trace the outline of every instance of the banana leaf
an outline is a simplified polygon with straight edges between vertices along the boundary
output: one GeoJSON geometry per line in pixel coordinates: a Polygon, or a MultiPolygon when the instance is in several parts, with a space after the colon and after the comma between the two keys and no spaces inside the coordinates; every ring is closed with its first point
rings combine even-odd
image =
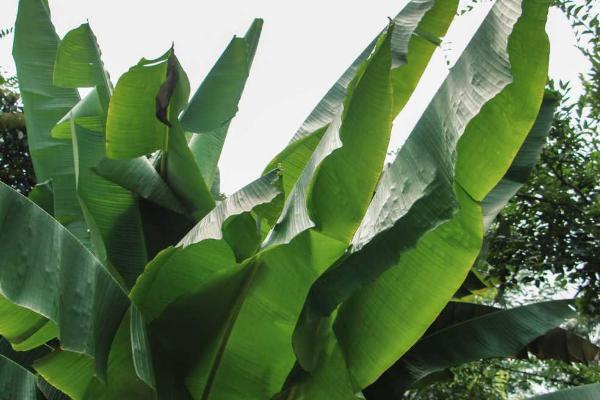
{"type": "Polygon", "coordinates": [[[137,201],[132,193],[118,185],[97,175],[92,169],[105,157],[105,129],[96,129],[92,126],[81,123],[81,118],[93,117],[101,121],[106,121],[112,86],[104,69],[99,48],[89,24],[84,24],[66,34],[58,49],[54,75],[55,85],[70,87],[93,87],[86,97],[67,115],[73,143],[76,177],[76,192],[90,232],[94,249],[100,260],[113,266],[127,287],[131,287],[147,261],[147,256],[139,208],[137,201]]]}
{"type": "Polygon", "coordinates": [[[186,210],[177,197],[160,176],[149,160],[145,157],[138,157],[133,159],[117,160],[106,158],[103,159],[92,169],[99,175],[127,189],[145,199],[147,199],[158,205],[180,214],[187,214],[186,210]]]}
{"type": "Polygon", "coordinates": [[[494,169],[493,175],[505,173],[533,124],[542,100],[547,71],[548,45],[543,23],[547,15],[548,2],[525,2],[505,0],[496,2],[399,152],[395,160],[383,175],[365,219],[354,237],[350,256],[325,273],[311,290],[298,336],[307,342],[318,333],[321,319],[328,317],[338,304],[346,300],[339,313],[334,327],[357,387],[362,388],[370,384],[414,344],[464,280],[481,247],[483,235],[482,211],[476,197],[481,190],[459,172],[466,167],[461,158],[463,154],[475,165],[480,176],[485,176],[480,185],[491,191],[486,171],[477,164],[491,152],[498,153],[507,146],[489,146],[499,140],[514,144],[507,150],[494,156],[497,162],[492,165],[482,161],[481,165],[494,169]],[[495,121],[520,120],[519,124],[508,127],[495,121]],[[481,143],[477,149],[471,149],[471,142],[481,143]],[[531,63],[527,60],[534,55],[539,62],[531,63]],[[495,139],[488,144],[485,140],[492,135],[495,139]],[[519,108],[506,105],[519,102],[519,108]]]}
{"type": "Polygon", "coordinates": [[[26,400],[36,400],[37,398],[36,375],[21,366],[17,363],[6,357],[2,354],[0,354],[0,399],[5,400],[11,400],[15,399],[26,400]]]}
{"type": "Polygon", "coordinates": [[[514,357],[531,342],[575,315],[571,300],[556,300],[528,305],[506,310],[490,309],[467,303],[453,307],[453,321],[438,321],[434,331],[420,339],[412,348],[374,383],[365,390],[366,399],[385,399],[402,398],[404,391],[413,384],[431,374],[462,364],[480,359],[502,357],[514,357]],[[469,314],[474,316],[468,318],[469,314]]]}
{"type": "MultiPolygon", "coordinates": [[[[204,353],[215,355],[204,356],[191,370],[185,382],[192,395],[223,399],[240,397],[241,392],[247,398],[269,398],[279,392],[295,360],[290,338],[310,286],[321,273],[342,255],[367,206],[380,173],[385,155],[391,124],[390,118],[392,105],[390,71],[392,62],[391,45],[393,26],[388,29],[378,40],[375,51],[358,69],[335,123],[331,124],[285,203],[282,215],[257,254],[242,266],[238,295],[231,299],[230,317],[212,339],[217,345],[204,353]],[[237,379],[237,388],[230,385],[231,379],[237,379]],[[343,188],[335,194],[330,191],[337,187],[343,188]]],[[[209,294],[205,291],[197,296],[209,294]]]]}
{"type": "Polygon", "coordinates": [[[519,150],[509,169],[501,180],[486,196],[482,201],[482,205],[484,216],[484,226],[487,230],[493,221],[502,209],[526,182],[531,172],[535,166],[538,160],[552,125],[554,113],[558,104],[557,98],[553,93],[547,92],[545,96],[539,113],[535,123],[527,138],[519,150]]]}
{"type": "Polygon", "coordinates": [[[72,145],[70,141],[52,138],[51,131],[56,123],[80,100],[76,89],[53,86],[53,72],[59,39],[50,20],[50,10],[46,0],[20,0],[15,27],[13,50],[13,55],[19,79],[19,90],[24,106],[28,110],[25,115],[28,143],[37,182],[51,181],[54,188],[54,216],[74,234],[83,244],[89,245],[89,236],[82,212],[79,206],[75,190],[75,176],[72,145]]]}
{"type": "MultiPolygon", "coordinates": [[[[488,195],[481,202],[483,214],[484,230],[488,230],[495,218],[510,200],[527,181],[539,158],[540,153],[550,131],[555,110],[558,104],[555,94],[547,91],[545,95],[537,118],[525,141],[519,150],[506,174],[488,195]]],[[[472,269],[454,297],[461,298],[472,294],[488,287],[486,283],[472,269]]],[[[480,253],[477,260],[485,259],[487,251],[487,243],[490,238],[486,237],[480,253]]]]}
{"type": "Polygon", "coordinates": [[[104,379],[110,344],[129,303],[123,288],[115,281],[102,263],[66,229],[39,207],[4,184],[0,184],[0,254],[0,295],[12,303],[25,308],[52,321],[58,328],[62,347],[67,351],[81,354],[92,360],[94,368],[100,379],[104,379]]]}
{"type": "Polygon", "coordinates": [[[28,400],[36,400],[38,391],[37,386],[37,376],[31,366],[32,362],[50,351],[51,347],[41,347],[31,351],[23,352],[18,352],[13,350],[9,342],[4,338],[0,337],[0,399],[7,400],[19,399],[28,400]]]}
{"type": "Polygon", "coordinates": [[[153,60],[143,59],[119,79],[109,106],[106,130],[107,157],[114,159],[131,159],[150,154],[156,150],[160,150],[160,173],[168,184],[191,213],[195,220],[199,220],[214,207],[214,200],[189,147],[181,125],[177,117],[186,106],[189,95],[189,82],[175,55],[174,50],[170,49],[162,56],[153,60]]]}
{"type": "Polygon", "coordinates": [[[390,72],[392,57],[391,47],[394,25],[390,24],[389,30],[381,36],[372,57],[362,63],[349,87],[342,107],[328,128],[287,199],[279,220],[263,245],[265,247],[287,243],[303,232],[314,227],[328,236],[349,243],[365,212],[382,169],[391,132],[391,110],[393,102],[390,72]]]}
{"type": "Polygon", "coordinates": [[[113,341],[107,363],[107,374],[105,382],[95,376],[93,361],[84,355],[58,349],[42,358],[38,359],[34,364],[34,368],[48,383],[64,392],[71,398],[76,399],[110,400],[115,399],[150,399],[156,397],[152,388],[145,382],[140,379],[135,368],[130,335],[130,320],[129,313],[125,314],[119,326],[113,341]]]}
{"type": "Polygon", "coordinates": [[[234,37],[195,93],[180,118],[181,124],[185,131],[194,133],[189,143],[190,148],[195,157],[207,186],[211,187],[215,180],[218,162],[226,137],[230,122],[237,113],[239,101],[249,75],[251,65],[255,54],[263,23],[262,19],[255,19],[244,37],[234,37]]]}
{"type": "MultiPolygon", "coordinates": [[[[239,290],[247,271],[242,260],[238,261],[230,244],[223,228],[228,222],[247,215],[257,206],[271,202],[280,194],[278,171],[273,171],[223,201],[183,238],[178,246],[165,249],[150,263],[131,292],[131,297],[150,326],[151,335],[161,339],[153,345],[162,349],[158,353],[165,353],[162,364],[171,362],[174,379],[181,381],[177,386],[183,387],[183,379],[194,362],[215,356],[210,350],[215,345],[208,333],[219,329],[228,317],[229,299],[242,294],[239,290]]],[[[159,380],[157,384],[159,393],[163,392],[163,387],[170,384],[159,380]]],[[[257,230],[256,223],[250,228],[257,230]]]]}
{"type": "Polygon", "coordinates": [[[109,158],[118,159],[125,159],[148,155],[157,150],[167,150],[168,138],[168,129],[156,116],[156,95],[167,78],[168,60],[171,50],[158,58],[151,60],[143,59],[119,78],[109,105],[106,127],[106,153],[109,158]]]}
{"type": "MultiPolygon", "coordinates": [[[[415,88],[439,42],[428,38],[439,38],[445,34],[456,12],[458,1],[453,0],[445,1],[425,0],[425,1],[409,1],[394,19],[395,30],[391,44],[393,59],[391,77],[394,95],[393,118],[399,113],[407,102],[415,88]]],[[[278,167],[282,169],[284,192],[288,195],[308,162],[314,150],[328,127],[334,120],[347,94],[348,87],[361,65],[372,53],[376,44],[375,38],[363,51],[326,94],[307,118],[293,137],[289,145],[272,160],[265,169],[265,171],[278,167]]]]}
{"type": "Polygon", "coordinates": [[[560,328],[555,328],[535,340],[522,350],[518,357],[521,358],[527,358],[529,353],[533,354],[537,359],[554,359],[569,363],[583,363],[589,365],[600,360],[600,348],[589,341],[567,330],[560,328]]]}
{"type": "MultiPolygon", "coordinates": [[[[45,342],[55,336],[56,332],[45,335],[46,332],[40,332],[49,322],[47,318],[34,312],[27,308],[16,305],[12,303],[3,296],[0,296],[0,315],[2,315],[0,322],[0,335],[6,340],[10,341],[13,347],[23,350],[28,350],[32,347],[32,342],[36,342],[40,335],[44,336],[46,340],[41,339],[45,342]]],[[[34,343],[33,347],[37,347],[34,343]]]]}

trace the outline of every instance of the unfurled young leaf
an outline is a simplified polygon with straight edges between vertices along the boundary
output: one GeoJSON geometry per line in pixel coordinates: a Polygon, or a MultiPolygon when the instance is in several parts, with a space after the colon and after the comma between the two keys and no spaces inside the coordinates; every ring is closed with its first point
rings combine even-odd
{"type": "Polygon", "coordinates": [[[171,99],[177,86],[179,77],[178,68],[178,61],[173,51],[172,50],[167,61],[166,80],[162,83],[156,96],[156,117],[164,124],[170,127],[173,126],[169,120],[169,108],[171,99]]]}

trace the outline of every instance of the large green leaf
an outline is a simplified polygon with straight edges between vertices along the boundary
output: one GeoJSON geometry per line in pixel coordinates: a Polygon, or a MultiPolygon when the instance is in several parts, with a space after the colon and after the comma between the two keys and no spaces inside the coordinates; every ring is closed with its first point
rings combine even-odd
{"type": "MultiPolygon", "coordinates": [[[[196,363],[210,362],[219,348],[215,337],[227,319],[236,313],[231,307],[232,299],[245,294],[239,289],[248,271],[245,263],[239,264],[225,234],[227,222],[246,215],[259,205],[271,202],[280,195],[278,172],[274,170],[223,201],[185,236],[178,247],[164,249],[147,267],[131,293],[131,297],[150,324],[154,337],[160,338],[158,345],[166,348],[165,352],[173,364],[172,370],[178,379],[183,380],[187,371],[196,363]]],[[[164,382],[157,382],[159,394],[164,382]]]]}
{"type": "Polygon", "coordinates": [[[143,59],[119,78],[109,105],[106,129],[106,152],[108,157],[117,159],[132,158],[148,155],[156,150],[166,150],[168,143],[168,128],[155,116],[156,108],[156,97],[161,86],[167,77],[168,58],[172,52],[170,50],[159,58],[152,60],[143,59]]]}
{"type": "MultiPolygon", "coordinates": [[[[358,387],[364,387],[372,382],[414,344],[464,280],[481,247],[483,228],[481,209],[470,192],[465,192],[459,174],[455,181],[454,171],[460,171],[462,154],[470,147],[459,144],[491,135],[480,126],[495,127],[495,120],[530,119],[526,130],[511,129],[494,131],[493,135],[515,143],[515,148],[503,156],[512,160],[536,118],[529,115],[537,98],[536,114],[542,99],[547,66],[548,46],[544,26],[549,2],[524,2],[521,16],[521,1],[503,0],[494,5],[383,177],[364,220],[353,240],[352,254],[344,261],[326,273],[314,287],[308,300],[307,327],[318,326],[321,318],[326,318],[335,307],[355,292],[338,313],[335,329],[358,387]],[[519,67],[534,54],[539,62],[527,64],[527,68],[513,68],[514,79],[511,84],[511,60],[519,67]],[[520,102],[525,95],[527,99],[522,108],[502,107],[506,102],[520,102]],[[524,78],[536,77],[534,84],[524,78]]],[[[485,144],[468,155],[482,176],[487,174],[474,159],[473,152],[480,158],[498,150],[485,144]]],[[[489,168],[507,170],[500,163],[489,168]]]]}
{"type": "Polygon", "coordinates": [[[260,35],[263,23],[262,19],[256,19],[243,38],[234,37],[217,62],[208,74],[194,95],[181,117],[181,123],[185,131],[195,133],[190,140],[190,147],[195,156],[205,182],[210,187],[214,181],[217,170],[217,165],[227,133],[230,122],[238,111],[238,104],[248,77],[260,35]]]}
{"type": "Polygon", "coordinates": [[[411,385],[430,374],[441,371],[447,368],[482,359],[500,357],[514,357],[531,342],[562,323],[568,318],[576,316],[572,301],[560,300],[538,303],[506,310],[494,310],[453,324],[423,337],[391,368],[382,375],[376,383],[364,391],[368,399],[383,399],[402,398],[404,391],[411,385]]]}
{"type": "Polygon", "coordinates": [[[391,55],[392,24],[388,32],[380,37],[378,45],[372,57],[362,63],[354,79],[350,84],[343,106],[328,128],[289,196],[279,219],[263,246],[288,243],[302,232],[314,227],[322,233],[344,242],[350,241],[365,212],[382,169],[391,131],[392,84],[390,79],[391,55]]]}
{"type": "Polygon", "coordinates": [[[112,90],[112,86],[108,74],[105,70],[101,57],[101,53],[95,37],[88,23],[84,23],[79,27],[68,32],[62,40],[58,49],[54,70],[54,84],[60,87],[71,88],[94,87],[98,89],[100,99],[101,99],[103,115],[107,115],[109,99],[112,90]]]}
{"type": "MultiPolygon", "coordinates": [[[[203,341],[196,341],[205,346],[202,352],[197,356],[187,377],[186,384],[193,396],[211,399],[226,399],[235,398],[262,399],[271,397],[280,390],[295,360],[294,354],[290,339],[308,289],[322,270],[335,261],[346,245],[310,229],[296,238],[290,244],[273,248],[263,252],[241,264],[238,271],[230,269],[230,273],[237,273],[219,285],[214,284],[208,288],[204,288],[194,295],[192,300],[197,301],[206,308],[195,306],[195,310],[214,309],[216,303],[225,308],[217,311],[227,320],[215,322],[216,328],[206,333],[203,341]],[[231,385],[232,380],[236,380],[236,385],[231,385]],[[217,293],[219,301],[214,300],[217,293]]],[[[193,309],[186,303],[176,305],[185,310],[193,309]]],[[[164,323],[165,327],[171,327],[173,323],[164,323]]]]}
{"type": "MultiPolygon", "coordinates": [[[[213,346],[194,366],[187,379],[187,385],[192,395],[223,399],[240,397],[241,392],[247,398],[268,398],[279,392],[295,360],[290,338],[310,286],[344,251],[366,208],[381,170],[391,127],[391,93],[390,68],[392,60],[390,48],[392,27],[378,39],[375,52],[360,67],[336,120],[325,134],[287,200],[282,215],[258,254],[243,265],[239,294],[233,298],[227,320],[215,337],[213,346]],[[332,202],[339,205],[335,210],[326,202],[332,202]],[[232,378],[238,382],[235,388],[230,385],[232,378]],[[330,191],[335,188],[341,188],[335,193],[330,191]]],[[[198,295],[208,295],[206,291],[198,295]]]]}
{"type": "Polygon", "coordinates": [[[0,294],[13,303],[30,310],[53,321],[58,327],[62,347],[69,352],[80,353],[95,359],[95,368],[100,378],[104,378],[109,349],[115,332],[129,303],[125,293],[97,258],[63,227],[36,205],[4,184],[0,184],[0,254],[0,294]]]}
{"type": "Polygon", "coordinates": [[[193,154],[188,146],[184,133],[178,121],[174,119],[172,126],[169,130],[169,139],[167,152],[163,154],[161,159],[167,161],[162,164],[161,171],[167,182],[180,199],[187,210],[191,210],[190,213],[195,220],[201,220],[208,212],[214,208],[215,202],[209,188],[204,181],[200,170],[196,162],[193,154]]]}
{"type": "MultiPolygon", "coordinates": [[[[393,109],[393,118],[400,112],[410,97],[425,69],[438,43],[430,41],[429,37],[437,38],[443,36],[454,16],[458,3],[454,0],[446,1],[420,0],[408,2],[394,19],[395,29],[391,44],[393,60],[391,76],[394,100],[393,109]]],[[[282,170],[285,194],[289,194],[296,181],[299,177],[328,126],[333,122],[344,100],[350,83],[356,74],[360,66],[374,50],[377,40],[373,40],[343,74],[317,105],[293,137],[289,145],[272,160],[265,170],[280,166],[282,170]]]]}
{"type": "Polygon", "coordinates": [[[36,383],[38,379],[31,366],[36,359],[48,353],[51,349],[48,347],[41,347],[32,351],[24,352],[17,352],[12,349],[8,341],[4,338],[0,337],[0,399],[5,400],[21,399],[26,400],[37,400],[37,387],[36,383]]]}
{"type": "Polygon", "coordinates": [[[23,400],[36,400],[37,398],[36,375],[21,366],[0,353],[0,400],[12,400],[16,399],[23,400]]]}
{"type": "MultiPolygon", "coordinates": [[[[517,353],[510,356],[527,359],[531,353],[538,359],[550,359],[590,364],[598,360],[600,353],[600,349],[589,341],[568,330],[561,328],[554,328],[529,343],[517,353]]],[[[502,311],[502,309],[485,305],[453,301],[448,304],[427,330],[424,336],[428,336],[436,332],[467,321],[492,313],[502,311]]]]}
{"type": "Polygon", "coordinates": [[[160,176],[147,157],[139,157],[134,159],[120,160],[110,159],[106,158],[102,160],[93,168],[96,173],[105,178],[156,204],[181,214],[185,214],[186,210],[173,192],[160,176]]]}
{"type": "Polygon", "coordinates": [[[149,263],[131,293],[131,297],[147,320],[152,321],[158,317],[168,305],[184,294],[194,292],[196,287],[207,284],[208,277],[213,274],[231,275],[234,270],[233,265],[237,264],[230,246],[223,238],[222,227],[226,220],[249,212],[257,206],[272,201],[280,192],[277,187],[278,171],[274,171],[270,174],[264,176],[227,198],[205,217],[182,239],[177,247],[170,247],[164,250],[153,260],[149,263]],[[212,257],[211,253],[221,255],[212,257]],[[191,275],[187,277],[186,270],[191,275]],[[199,267],[205,263],[206,267],[199,267]]]}
{"type": "Polygon", "coordinates": [[[61,350],[57,350],[35,362],[33,368],[52,385],[65,393],[74,399],[106,400],[121,399],[151,399],[156,397],[150,387],[139,379],[134,368],[131,342],[130,337],[130,319],[127,313],[122,321],[116,334],[111,348],[107,366],[107,378],[105,383],[94,376],[94,366],[92,361],[83,355],[61,350]]]}
{"type": "Polygon", "coordinates": [[[0,314],[2,318],[0,321],[0,335],[10,342],[14,349],[20,351],[27,351],[42,345],[48,341],[56,337],[58,333],[58,328],[55,323],[40,315],[24,307],[19,306],[12,303],[4,297],[0,295],[0,314]]]}
{"type": "Polygon", "coordinates": [[[214,200],[191,151],[187,144],[183,129],[177,117],[186,106],[189,95],[189,82],[172,49],[162,56],[153,60],[143,59],[120,78],[110,103],[106,128],[107,153],[108,158],[121,159],[134,158],[148,155],[156,150],[160,150],[160,173],[195,219],[199,220],[214,207],[214,200]]]}
{"type": "Polygon", "coordinates": [[[592,384],[566,389],[559,391],[543,395],[537,396],[530,398],[530,400],[595,400],[599,398],[600,394],[600,384],[592,384]]]}
{"type": "MultiPolygon", "coordinates": [[[[348,86],[347,95],[334,121],[328,127],[305,168],[288,197],[278,221],[264,243],[265,247],[290,243],[300,235],[313,230],[338,242],[332,249],[349,243],[365,212],[381,172],[389,140],[391,128],[393,99],[390,72],[393,60],[391,47],[394,25],[390,24],[389,29],[379,38],[374,53],[358,67],[354,79],[348,86]]],[[[300,362],[305,369],[315,368],[316,359],[313,354],[307,353],[302,345],[295,343],[294,347],[300,362]]],[[[277,259],[287,253],[291,258],[294,252],[306,252],[315,250],[299,248],[300,240],[286,250],[279,249],[273,254],[265,253],[265,258],[273,257],[272,262],[285,262],[277,259]]],[[[304,281],[311,285],[315,277],[314,272],[320,275],[329,265],[320,264],[304,281]]],[[[343,253],[330,253],[323,258],[339,257],[343,253]]]]}
{"type": "Polygon", "coordinates": [[[92,242],[98,257],[113,265],[129,288],[143,269],[147,259],[141,219],[137,201],[132,193],[118,185],[97,175],[92,169],[105,157],[106,147],[104,129],[94,130],[81,123],[80,118],[92,116],[102,121],[106,120],[112,86],[103,68],[99,49],[89,24],[84,24],[67,34],[59,46],[54,76],[56,85],[65,85],[71,87],[93,87],[86,97],[69,113],[69,122],[73,144],[76,173],[76,189],[79,201],[92,237],[92,242]]]}
{"type": "MultiPolygon", "coordinates": [[[[465,202],[455,219],[420,242],[421,252],[407,252],[404,257],[404,273],[412,278],[408,281],[402,277],[393,277],[385,283],[390,286],[390,290],[386,290],[383,297],[373,294],[382,303],[401,304],[408,294],[421,287],[423,280],[427,281],[428,288],[426,298],[420,299],[410,297],[414,307],[408,307],[399,314],[394,313],[385,320],[372,321],[370,314],[359,308],[352,321],[349,314],[337,318],[335,329],[337,337],[347,339],[338,331],[346,328],[343,324],[358,324],[365,323],[384,331],[370,331],[370,335],[376,336],[382,340],[389,340],[390,352],[409,338],[402,337],[400,332],[396,337],[393,332],[400,326],[410,332],[415,329],[425,329],[429,322],[421,322],[423,309],[420,304],[434,301],[445,302],[452,296],[452,290],[443,290],[447,283],[443,273],[447,265],[472,263],[474,259],[470,254],[477,252],[481,236],[472,226],[481,211],[474,203],[465,202]],[[423,254],[427,254],[428,260],[436,266],[434,271],[424,268],[420,260],[423,254]],[[407,322],[415,325],[403,325],[399,318],[405,318],[407,322]],[[441,288],[433,291],[431,287],[441,288]]],[[[320,357],[318,365],[314,372],[313,386],[322,378],[316,374],[319,370],[331,374],[330,370],[335,367],[332,361],[320,354],[321,336],[324,329],[330,322],[328,318],[323,318],[311,327],[316,331],[309,331],[308,338],[305,342],[309,350],[314,351],[316,357],[320,357]]],[[[370,372],[377,368],[381,368],[386,356],[392,359],[393,355],[385,354],[362,337],[360,343],[364,342],[377,350],[376,355],[368,359],[369,363],[378,365],[369,367],[370,372]]],[[[353,377],[351,381],[354,385],[354,392],[362,385],[353,377]]],[[[459,201],[469,200],[467,195],[459,191],[459,201]]],[[[306,338],[294,336],[295,344],[300,342],[306,338]]],[[[349,360],[346,348],[342,348],[346,362],[349,360]]],[[[297,329],[294,335],[303,334],[302,329],[297,329]]],[[[352,353],[359,353],[362,349],[352,349],[352,353]]],[[[332,386],[337,385],[336,380],[328,384],[332,386]]],[[[339,311],[346,313],[347,309],[343,308],[339,311]]],[[[379,310],[371,307],[370,312],[379,310]]],[[[358,331],[360,327],[351,326],[358,331]]],[[[339,342],[344,347],[347,343],[339,342]]],[[[354,332],[348,328],[346,332],[354,332]]],[[[350,302],[347,307],[353,306],[350,302]]],[[[384,371],[380,370],[377,376],[384,371]]]]}
{"type": "Polygon", "coordinates": [[[484,214],[484,225],[487,229],[501,210],[526,182],[531,172],[537,163],[551,127],[555,110],[558,104],[556,97],[551,93],[547,93],[544,99],[539,113],[535,123],[525,141],[519,150],[507,172],[497,184],[485,197],[482,201],[482,205],[484,214]]]}
{"type": "Polygon", "coordinates": [[[73,165],[73,154],[71,142],[52,138],[51,131],[54,126],[80,99],[76,89],[57,87],[53,85],[53,71],[59,39],[50,20],[50,13],[47,0],[20,0],[15,29],[13,52],[19,80],[19,87],[25,110],[29,149],[32,159],[37,180],[41,182],[51,180],[55,191],[54,202],[54,216],[84,243],[89,243],[87,229],[75,193],[75,175],[73,165]]]}
{"type": "Polygon", "coordinates": [[[26,342],[47,323],[48,319],[24,307],[17,306],[2,296],[0,296],[0,314],[2,317],[0,320],[0,335],[10,341],[14,347],[26,342]]]}
{"type": "Polygon", "coordinates": [[[92,131],[105,132],[106,118],[110,98],[112,91],[112,84],[103,66],[100,50],[95,37],[88,23],[86,23],[68,32],[59,45],[54,66],[54,84],[59,87],[72,88],[96,88],[98,104],[93,101],[80,101],[60,120],[52,130],[52,137],[57,138],[71,138],[71,119],[73,115],[77,118],[79,126],[92,131]]]}
{"type": "MultiPolygon", "coordinates": [[[[494,188],[481,202],[483,213],[484,230],[488,230],[495,218],[511,199],[526,182],[537,162],[543,146],[549,133],[552,123],[554,112],[558,103],[553,93],[547,91],[537,118],[525,141],[519,150],[506,174],[494,188]]],[[[463,283],[453,297],[458,298],[465,297],[489,288],[487,283],[482,280],[472,269],[463,283]]],[[[480,253],[477,259],[485,259],[489,237],[486,237],[480,253]]]]}
{"type": "Polygon", "coordinates": [[[344,357],[335,337],[333,330],[329,329],[326,336],[323,341],[322,352],[321,350],[320,355],[326,362],[318,362],[314,370],[310,373],[305,371],[297,364],[290,374],[282,391],[274,400],[289,400],[294,399],[303,400],[318,399],[341,400],[351,400],[364,399],[363,395],[358,395],[354,390],[344,357]]]}
{"type": "MultiPolygon", "coordinates": [[[[600,353],[600,348],[589,341],[568,330],[555,327],[525,346],[514,356],[526,359],[532,354],[539,359],[550,359],[590,364],[598,360],[600,353]]],[[[428,329],[424,336],[428,336],[436,332],[454,325],[491,313],[503,311],[499,308],[472,303],[452,301],[448,304],[428,329]]]]}

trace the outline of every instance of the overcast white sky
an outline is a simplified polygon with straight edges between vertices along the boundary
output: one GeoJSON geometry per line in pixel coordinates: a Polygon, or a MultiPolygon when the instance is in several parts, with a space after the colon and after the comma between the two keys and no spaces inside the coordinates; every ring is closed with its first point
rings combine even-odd
{"type": "MultiPolygon", "coordinates": [[[[54,22],[60,37],[88,19],[98,39],[105,64],[114,81],[141,57],[152,58],[161,54],[174,42],[178,57],[189,76],[194,91],[234,34],[243,35],[254,17],[264,17],[265,23],[258,50],[237,116],[231,126],[220,163],[222,188],[225,193],[230,193],[257,177],[268,162],[285,145],[313,107],[346,68],[387,22],[387,17],[395,15],[407,0],[372,0],[368,2],[352,0],[305,0],[301,1],[249,0],[196,1],[188,0],[49,0],[54,22]]],[[[478,20],[483,16],[486,5],[455,22],[441,49],[437,53],[423,79],[424,84],[411,100],[404,113],[395,121],[393,145],[398,145],[410,129],[432,93],[444,78],[446,69],[444,57],[452,58],[465,44],[478,20]]],[[[547,28],[552,44],[550,76],[557,79],[576,80],[579,73],[588,69],[587,61],[574,47],[574,37],[566,20],[557,10],[551,10],[547,28]]],[[[3,0],[3,12],[0,16],[0,28],[13,26],[18,0],[3,0]]],[[[11,53],[11,39],[0,40],[0,67],[10,72],[14,71],[11,53]]]]}

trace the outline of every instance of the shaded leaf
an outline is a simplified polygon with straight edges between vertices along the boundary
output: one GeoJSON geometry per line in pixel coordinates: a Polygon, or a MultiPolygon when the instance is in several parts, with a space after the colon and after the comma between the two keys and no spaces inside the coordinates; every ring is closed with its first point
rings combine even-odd
{"type": "Polygon", "coordinates": [[[16,399],[23,400],[37,400],[36,376],[13,361],[0,354],[0,399],[5,400],[12,400],[16,399]]]}
{"type": "Polygon", "coordinates": [[[526,357],[528,352],[533,354],[539,359],[552,359],[559,360],[570,363],[573,362],[589,364],[600,360],[600,348],[589,341],[573,333],[561,328],[555,328],[544,335],[536,339],[525,348],[520,355],[526,357]]]}
{"type": "Polygon", "coordinates": [[[51,182],[49,181],[44,181],[44,182],[36,184],[29,193],[28,198],[49,214],[52,215],[54,214],[54,195],[51,182]]]}
{"type": "Polygon", "coordinates": [[[104,158],[92,169],[99,175],[127,189],[143,198],[151,201],[156,204],[178,213],[185,214],[186,212],[184,207],[169,187],[163,180],[147,158],[145,157],[136,157],[138,158],[123,160],[116,160],[104,158]]]}
{"type": "Polygon", "coordinates": [[[404,391],[411,385],[430,374],[455,366],[482,359],[501,357],[515,357],[521,349],[538,337],[575,315],[572,301],[559,300],[537,303],[506,310],[482,308],[476,305],[458,303],[453,307],[454,313],[461,312],[458,319],[444,326],[448,321],[437,321],[437,326],[427,335],[422,338],[399,360],[372,385],[365,392],[368,399],[379,399],[402,398],[404,391]],[[473,315],[463,320],[469,314],[473,315]]]}
{"type": "Polygon", "coordinates": [[[99,260],[95,257],[73,236],[50,216],[30,201],[5,185],[0,183],[0,220],[2,224],[0,232],[0,252],[3,256],[0,260],[0,294],[13,303],[25,307],[53,321],[59,328],[62,347],[66,350],[83,354],[94,359],[97,373],[103,377],[113,336],[128,305],[128,300],[123,290],[113,279],[99,260]],[[31,248],[37,249],[32,254],[31,248]]]}
{"type": "Polygon", "coordinates": [[[107,377],[104,383],[94,375],[94,366],[92,361],[83,355],[61,350],[57,350],[35,362],[34,366],[36,371],[53,386],[61,390],[73,399],[101,399],[105,400],[120,399],[153,399],[155,395],[150,387],[138,378],[133,362],[132,345],[130,334],[130,317],[126,314],[120,323],[113,342],[107,364],[107,377]]]}

